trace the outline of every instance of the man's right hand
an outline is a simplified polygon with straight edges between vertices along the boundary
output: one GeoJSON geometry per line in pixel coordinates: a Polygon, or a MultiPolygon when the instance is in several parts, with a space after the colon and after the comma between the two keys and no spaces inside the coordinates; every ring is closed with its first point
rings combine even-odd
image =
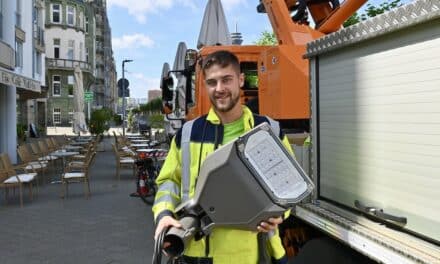
{"type": "Polygon", "coordinates": [[[154,237],[156,241],[159,235],[164,229],[169,227],[172,226],[177,228],[181,228],[182,226],[179,221],[170,216],[165,216],[161,218],[157,225],[155,232],[155,236],[154,237]]]}

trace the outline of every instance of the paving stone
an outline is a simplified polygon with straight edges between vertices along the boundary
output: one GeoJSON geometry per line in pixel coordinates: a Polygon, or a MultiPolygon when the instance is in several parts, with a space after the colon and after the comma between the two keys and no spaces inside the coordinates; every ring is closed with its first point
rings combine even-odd
{"type": "MultiPolygon", "coordinates": [[[[119,183],[115,178],[115,159],[110,147],[111,141],[107,137],[104,141],[106,151],[97,153],[96,159],[91,171],[91,198],[85,200],[83,184],[69,184],[69,196],[65,199],[61,199],[60,195],[62,186],[58,184],[41,184],[37,196],[34,192],[34,200],[30,203],[28,193],[24,192],[24,207],[20,208],[18,196],[18,191],[13,198],[10,192],[10,201],[5,205],[4,193],[0,190],[0,235],[2,242],[0,249],[0,264],[75,264],[79,263],[108,264],[115,264],[124,263],[133,264],[150,262],[153,249],[153,233],[154,227],[151,206],[147,205],[138,198],[129,197],[130,193],[134,191],[135,183],[130,169],[121,170],[121,179],[119,183]]],[[[59,167],[48,171],[46,177],[53,179],[59,177],[59,167]]]]}

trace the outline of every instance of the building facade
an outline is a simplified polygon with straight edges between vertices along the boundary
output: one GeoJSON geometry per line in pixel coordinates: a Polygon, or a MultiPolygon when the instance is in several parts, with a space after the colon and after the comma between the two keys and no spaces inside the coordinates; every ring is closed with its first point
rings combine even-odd
{"type": "Polygon", "coordinates": [[[111,41],[111,29],[108,21],[106,0],[94,0],[90,2],[93,6],[96,26],[96,36],[95,40],[96,50],[96,75],[94,87],[94,95],[95,99],[94,104],[95,107],[104,107],[109,108],[116,112],[117,108],[117,97],[116,74],[116,70],[111,41]]]}
{"type": "Polygon", "coordinates": [[[44,16],[44,2],[41,0],[0,0],[0,152],[8,153],[12,161],[16,163],[17,131],[17,125],[21,125],[27,128],[30,123],[36,123],[40,120],[41,109],[45,110],[44,101],[42,105],[38,98],[43,97],[45,92],[44,68],[44,47],[45,49],[43,24],[44,16]]]}
{"type": "Polygon", "coordinates": [[[93,109],[105,107],[115,110],[116,100],[116,73],[111,42],[111,35],[106,10],[106,1],[96,0],[50,0],[45,2],[48,13],[46,17],[46,57],[48,90],[47,121],[47,126],[71,126],[73,117],[74,66],[79,66],[83,75],[83,91],[93,92],[93,101],[86,104],[84,111],[89,114],[93,109]]]}
{"type": "Polygon", "coordinates": [[[83,87],[84,91],[89,90],[94,82],[94,67],[93,62],[94,58],[90,56],[90,52],[94,53],[93,41],[94,31],[94,22],[93,13],[87,8],[87,4],[81,0],[51,0],[46,2],[46,8],[47,12],[46,19],[46,59],[48,92],[47,111],[47,126],[71,126],[73,120],[74,108],[73,100],[75,79],[74,74],[75,67],[78,66],[81,70],[83,78],[83,87]]]}

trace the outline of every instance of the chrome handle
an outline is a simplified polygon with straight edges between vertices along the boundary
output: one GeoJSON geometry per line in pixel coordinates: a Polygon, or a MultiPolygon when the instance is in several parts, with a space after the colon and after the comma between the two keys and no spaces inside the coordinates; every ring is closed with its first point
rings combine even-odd
{"type": "Polygon", "coordinates": [[[371,206],[367,206],[365,205],[361,202],[357,200],[355,200],[354,204],[356,208],[367,214],[372,215],[386,221],[391,222],[400,226],[403,226],[407,224],[407,217],[395,216],[384,212],[383,209],[371,206]]]}

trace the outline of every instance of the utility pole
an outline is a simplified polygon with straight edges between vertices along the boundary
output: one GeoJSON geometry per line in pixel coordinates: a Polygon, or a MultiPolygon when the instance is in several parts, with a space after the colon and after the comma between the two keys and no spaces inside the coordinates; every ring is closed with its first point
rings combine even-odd
{"type": "Polygon", "coordinates": [[[123,95],[122,107],[123,113],[122,117],[123,133],[124,138],[125,136],[125,119],[126,111],[125,94],[126,94],[125,91],[126,87],[125,86],[125,63],[131,62],[134,60],[124,59],[122,63],[122,97],[123,95]]]}

